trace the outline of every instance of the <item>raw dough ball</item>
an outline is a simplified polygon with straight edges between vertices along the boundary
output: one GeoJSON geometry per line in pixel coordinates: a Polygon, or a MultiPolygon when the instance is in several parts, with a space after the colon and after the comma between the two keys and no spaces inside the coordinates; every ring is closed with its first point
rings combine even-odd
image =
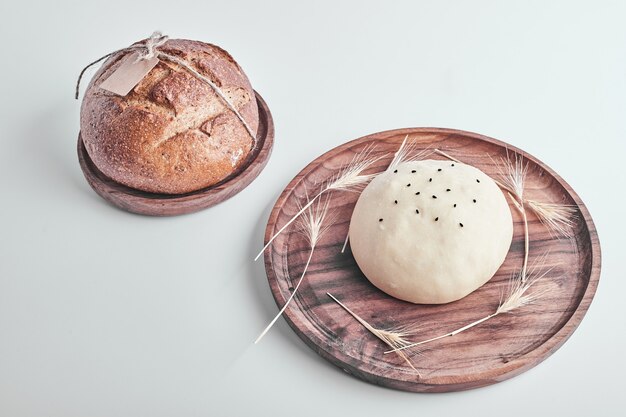
{"type": "Polygon", "coordinates": [[[395,170],[390,170],[379,175],[365,188],[357,202],[350,223],[350,245],[357,263],[367,278],[378,288],[394,297],[415,303],[434,304],[451,302],[464,297],[484,284],[494,275],[506,257],[512,240],[513,228],[511,213],[504,195],[492,179],[475,167],[450,161],[427,160],[399,164],[395,170]]]}

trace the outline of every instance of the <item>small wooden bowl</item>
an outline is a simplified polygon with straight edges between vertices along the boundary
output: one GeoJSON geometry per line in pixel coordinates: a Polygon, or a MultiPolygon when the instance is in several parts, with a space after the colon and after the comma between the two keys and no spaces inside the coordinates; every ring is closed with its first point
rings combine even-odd
{"type": "Polygon", "coordinates": [[[116,182],[105,175],[96,167],[86,150],[82,138],[79,133],[77,150],[80,166],[87,181],[96,193],[115,206],[124,210],[134,213],[155,216],[170,216],[191,213],[213,206],[233,196],[245,188],[257,177],[267,164],[273,147],[274,137],[274,126],[271,112],[262,97],[255,90],[259,113],[259,124],[257,132],[257,147],[249,157],[247,163],[227,178],[215,185],[190,193],[174,195],[151,193],[135,189],[116,182]]]}

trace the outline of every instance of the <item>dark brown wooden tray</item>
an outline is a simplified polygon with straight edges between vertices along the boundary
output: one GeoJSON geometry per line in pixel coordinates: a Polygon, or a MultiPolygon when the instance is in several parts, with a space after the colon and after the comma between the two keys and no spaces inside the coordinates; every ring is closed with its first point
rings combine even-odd
{"type": "Polygon", "coordinates": [[[235,173],[219,183],[210,187],[186,194],[173,195],[150,193],[128,187],[114,181],[105,175],[98,169],[90,158],[79,133],[77,146],[79,162],[84,175],[93,190],[110,203],[117,207],[130,212],[146,215],[159,216],[168,216],[192,213],[215,205],[233,196],[245,188],[257,177],[267,164],[273,147],[274,137],[274,126],[271,113],[267,105],[261,96],[255,91],[259,112],[259,126],[257,132],[257,147],[244,165],[235,173]]]}
{"type": "MultiPolygon", "coordinates": [[[[498,316],[463,333],[425,345],[426,350],[412,360],[421,374],[419,379],[396,354],[382,355],[387,346],[374,337],[327,296],[328,291],[373,325],[380,327],[417,323],[420,329],[415,339],[423,340],[448,332],[493,312],[513,273],[520,270],[524,249],[523,224],[518,212],[513,209],[514,237],[510,252],[496,275],[485,285],[462,300],[444,305],[415,305],[392,298],[371,285],[359,270],[349,249],[342,255],[341,250],[358,193],[333,191],[330,206],[335,218],[332,226],[319,243],[304,281],[284,316],[295,332],[317,353],[349,373],[372,383],[401,390],[424,392],[457,391],[489,385],[512,377],[540,363],[564,343],[580,323],[592,300],[600,275],[600,246],[592,219],[584,204],[568,184],[541,161],[503,142],[477,134],[449,129],[413,128],[376,133],[344,144],[315,159],[290,182],[278,199],[270,215],[265,234],[265,242],[298,211],[298,203],[306,204],[305,193],[313,194],[359,151],[375,142],[375,154],[389,155],[376,163],[371,172],[384,171],[406,134],[417,143],[417,149],[438,148],[466,163],[476,166],[494,178],[498,172],[493,160],[517,153],[529,164],[525,195],[540,201],[575,205],[578,211],[572,238],[555,239],[533,215],[529,213],[530,261],[548,253],[542,267],[553,269],[535,285],[537,290],[547,289],[548,293],[536,302],[513,313],[498,316]]],[[[265,266],[272,293],[279,307],[284,304],[301,273],[309,253],[308,244],[295,227],[291,226],[273,242],[265,254],[265,266]]],[[[432,159],[444,159],[433,154],[432,159]]]]}

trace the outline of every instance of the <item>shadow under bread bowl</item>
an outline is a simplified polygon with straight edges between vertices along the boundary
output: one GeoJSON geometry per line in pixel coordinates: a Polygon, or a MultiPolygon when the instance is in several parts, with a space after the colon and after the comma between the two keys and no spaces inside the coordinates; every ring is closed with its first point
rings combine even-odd
{"type": "Polygon", "coordinates": [[[227,52],[213,45],[190,40],[168,40],[159,47],[159,51],[174,59],[160,59],[156,66],[124,97],[99,87],[120,65],[128,51],[113,54],[94,76],[86,92],[81,109],[81,130],[78,142],[79,162],[87,181],[98,194],[119,208],[135,213],[160,216],[185,214],[209,207],[229,198],[250,184],[266,165],[273,145],[274,128],[270,110],[259,94],[254,91],[242,70],[227,52]],[[191,72],[198,71],[199,78],[191,72]],[[200,78],[210,80],[211,85],[200,78]]]}

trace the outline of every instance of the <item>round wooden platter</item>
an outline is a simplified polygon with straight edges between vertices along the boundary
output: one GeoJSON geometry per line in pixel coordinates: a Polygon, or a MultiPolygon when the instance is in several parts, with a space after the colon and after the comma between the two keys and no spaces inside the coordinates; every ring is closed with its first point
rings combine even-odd
{"type": "Polygon", "coordinates": [[[158,194],[146,192],[128,187],[114,181],[102,173],[94,164],[87,152],[80,134],[78,140],[78,156],[80,165],[84,175],[93,190],[106,200],[123,210],[144,215],[161,216],[168,216],[192,213],[215,205],[230,198],[245,188],[257,177],[267,164],[273,147],[274,137],[274,126],[271,112],[262,97],[255,91],[259,114],[259,124],[257,132],[257,146],[246,162],[239,170],[216,185],[189,193],[176,195],[158,194]]]}
{"type": "MultiPolygon", "coordinates": [[[[384,171],[407,134],[417,149],[440,149],[463,162],[477,167],[493,178],[497,178],[499,171],[495,161],[518,154],[528,166],[525,191],[526,197],[544,202],[574,205],[577,211],[571,238],[555,237],[529,212],[530,264],[544,256],[537,268],[548,273],[534,284],[533,291],[545,292],[535,303],[496,317],[457,335],[441,339],[421,346],[422,351],[411,356],[419,376],[397,354],[382,354],[389,348],[370,333],[326,294],[331,294],[375,327],[384,328],[414,324],[418,330],[410,339],[418,341],[442,335],[494,312],[514,273],[520,270],[524,251],[523,223],[519,213],[511,206],[514,222],[514,238],[507,258],[495,276],[486,284],[465,298],[445,305],[417,305],[392,298],[371,285],[358,268],[349,249],[341,253],[354,206],[359,196],[357,192],[335,191],[331,194],[329,216],[334,219],[315,250],[306,276],[284,317],[299,336],[320,355],[349,373],[371,383],[402,390],[420,392],[440,392],[464,390],[489,385],[512,377],[540,363],[564,343],[580,323],[595,293],[600,273],[600,247],[594,224],[584,204],[567,183],[541,161],[503,142],[477,134],[455,130],[432,128],[412,128],[377,133],[341,145],[313,161],[294,178],[279,197],[270,215],[265,234],[266,242],[307,202],[307,195],[313,195],[359,152],[372,143],[375,147],[372,154],[383,156],[366,173],[374,173],[384,171]]],[[[294,224],[276,238],[265,254],[265,265],[271,290],[278,305],[283,306],[300,276],[310,252],[307,241],[294,224]]],[[[434,153],[428,159],[446,159],[434,153]]]]}

